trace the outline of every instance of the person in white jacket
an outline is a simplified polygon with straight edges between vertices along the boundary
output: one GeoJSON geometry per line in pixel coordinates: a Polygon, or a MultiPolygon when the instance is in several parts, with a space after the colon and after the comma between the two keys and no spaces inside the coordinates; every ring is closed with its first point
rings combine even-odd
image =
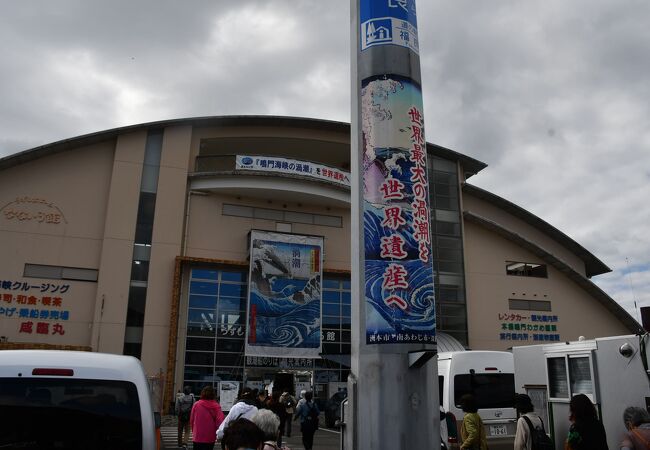
{"type": "Polygon", "coordinates": [[[537,413],[535,413],[531,398],[525,394],[516,394],[515,403],[515,407],[520,415],[517,424],[514,445],[514,450],[532,450],[532,435],[527,422],[524,416],[528,418],[535,429],[543,429],[543,424],[542,420],[537,413]]]}
{"type": "Polygon", "coordinates": [[[244,388],[239,398],[238,402],[233,405],[228,414],[217,430],[217,439],[222,440],[224,435],[224,431],[228,426],[229,422],[241,418],[251,419],[258,411],[258,409],[255,405],[255,401],[252,390],[249,388],[244,388]]]}

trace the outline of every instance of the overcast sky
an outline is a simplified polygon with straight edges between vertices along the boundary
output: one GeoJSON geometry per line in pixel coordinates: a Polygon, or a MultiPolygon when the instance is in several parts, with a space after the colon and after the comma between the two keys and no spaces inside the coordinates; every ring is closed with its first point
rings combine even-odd
{"type": "MultiPolygon", "coordinates": [[[[592,279],[637,318],[632,301],[650,307],[650,25],[650,6],[646,0],[490,0],[417,0],[427,140],[479,159],[490,166],[469,181],[495,193],[538,215],[576,240],[612,268],[612,272],[592,279]]],[[[302,116],[343,121],[350,121],[349,0],[75,1],[4,1],[0,2],[0,157],[57,140],[131,124],[184,117],[237,114],[302,116]]]]}

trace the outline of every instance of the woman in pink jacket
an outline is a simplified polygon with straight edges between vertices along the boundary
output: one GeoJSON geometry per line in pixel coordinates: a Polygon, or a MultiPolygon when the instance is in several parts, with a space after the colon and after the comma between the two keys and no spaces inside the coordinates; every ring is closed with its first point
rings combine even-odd
{"type": "Polygon", "coordinates": [[[200,399],[193,405],[190,417],[190,424],[193,436],[193,448],[196,450],[213,450],[216,439],[216,430],[224,419],[224,415],[219,404],[215,400],[215,394],[214,390],[211,386],[207,386],[202,389],[200,399]]]}

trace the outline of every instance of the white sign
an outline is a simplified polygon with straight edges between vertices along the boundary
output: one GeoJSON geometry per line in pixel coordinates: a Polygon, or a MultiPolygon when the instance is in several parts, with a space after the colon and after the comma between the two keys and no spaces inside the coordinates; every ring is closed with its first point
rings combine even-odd
{"type": "Polygon", "coordinates": [[[322,181],[326,181],[343,186],[350,187],[350,173],[342,170],[315,163],[284,158],[263,156],[250,156],[236,155],[236,170],[246,170],[266,172],[275,172],[303,176],[317,179],[322,181]]]}
{"type": "Polygon", "coordinates": [[[237,401],[238,394],[239,388],[239,382],[233,381],[221,381],[219,384],[219,394],[220,399],[219,403],[223,411],[229,411],[232,407],[237,401]]]}

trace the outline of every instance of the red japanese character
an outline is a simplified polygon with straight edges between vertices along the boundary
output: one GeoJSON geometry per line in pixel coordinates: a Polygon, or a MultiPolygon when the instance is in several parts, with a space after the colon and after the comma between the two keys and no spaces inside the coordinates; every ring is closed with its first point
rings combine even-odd
{"type": "Polygon", "coordinates": [[[38,322],[37,325],[36,333],[41,334],[49,334],[49,323],[42,322],[38,322]]]}
{"type": "Polygon", "coordinates": [[[410,205],[413,209],[413,214],[414,218],[416,218],[424,220],[428,220],[429,215],[428,208],[426,201],[422,200],[416,200],[410,205]]]}
{"type": "Polygon", "coordinates": [[[399,180],[392,178],[387,178],[384,183],[383,182],[379,189],[383,194],[383,200],[392,199],[400,199],[404,198],[403,190],[405,186],[399,180]]]}
{"type": "Polygon", "coordinates": [[[44,296],[43,298],[42,296],[41,303],[44,305],[51,305],[52,298],[48,296],[44,296]]]}
{"type": "Polygon", "coordinates": [[[65,333],[65,332],[62,325],[57,323],[56,322],[53,326],[52,335],[57,334],[64,335],[65,333]]]}
{"type": "Polygon", "coordinates": [[[424,220],[416,220],[414,223],[414,231],[415,231],[413,235],[415,239],[419,241],[428,243],[430,242],[429,237],[429,225],[428,221],[424,220]]]}
{"type": "Polygon", "coordinates": [[[13,295],[11,294],[3,294],[2,296],[2,300],[5,302],[10,303],[13,301],[13,295]]]}
{"type": "Polygon", "coordinates": [[[423,263],[427,263],[429,260],[430,250],[426,242],[420,242],[419,245],[419,258],[423,263]]]}
{"type": "Polygon", "coordinates": [[[58,297],[54,297],[52,301],[52,305],[56,307],[60,307],[62,304],[62,298],[58,297]]]}
{"type": "Polygon", "coordinates": [[[414,162],[418,165],[421,166],[425,166],[425,154],[423,150],[421,145],[417,143],[414,143],[410,155],[410,160],[414,162]]]}
{"type": "Polygon", "coordinates": [[[397,229],[401,225],[406,223],[405,219],[401,216],[402,209],[398,206],[394,206],[390,207],[384,208],[384,215],[385,219],[383,220],[382,225],[392,229],[397,229]]]}
{"type": "Polygon", "coordinates": [[[35,305],[36,304],[37,298],[34,296],[29,296],[27,299],[27,304],[31,305],[35,305]]]}
{"type": "Polygon", "coordinates": [[[22,322],[20,326],[19,332],[22,333],[27,333],[31,334],[33,330],[32,331],[33,326],[33,322],[29,321],[27,322],[22,322]]]}
{"type": "Polygon", "coordinates": [[[419,200],[423,200],[427,198],[427,190],[425,185],[421,183],[415,183],[413,186],[413,191],[415,198],[419,200]]]}
{"type": "Polygon", "coordinates": [[[402,266],[397,264],[389,264],[384,273],[383,276],[384,279],[382,284],[382,288],[387,289],[395,289],[400,288],[404,289],[408,288],[408,284],[406,280],[406,277],[408,274],[407,270],[402,266]]]}
{"type": "Polygon", "coordinates": [[[394,304],[403,310],[406,310],[408,305],[406,301],[400,297],[395,295],[392,295],[387,298],[384,301],[387,306],[391,306],[394,304]]]}
{"type": "Polygon", "coordinates": [[[410,170],[413,175],[411,176],[410,180],[415,182],[417,183],[421,183],[426,184],[427,179],[426,178],[426,172],[424,168],[420,166],[415,166],[417,167],[411,167],[410,170]]]}
{"type": "Polygon", "coordinates": [[[388,237],[381,237],[381,251],[380,256],[383,258],[391,258],[402,259],[408,256],[407,252],[404,251],[403,246],[405,242],[401,236],[397,235],[393,235],[388,237]]]}
{"type": "Polygon", "coordinates": [[[25,295],[17,295],[16,298],[17,303],[22,304],[26,304],[27,302],[27,296],[25,295]]]}
{"type": "Polygon", "coordinates": [[[422,125],[422,120],[423,120],[421,112],[414,106],[413,106],[409,109],[408,114],[411,118],[411,122],[420,125],[422,125]]]}
{"type": "Polygon", "coordinates": [[[413,142],[421,144],[424,144],[424,137],[422,128],[418,126],[412,126],[412,133],[411,138],[413,142]]]}

